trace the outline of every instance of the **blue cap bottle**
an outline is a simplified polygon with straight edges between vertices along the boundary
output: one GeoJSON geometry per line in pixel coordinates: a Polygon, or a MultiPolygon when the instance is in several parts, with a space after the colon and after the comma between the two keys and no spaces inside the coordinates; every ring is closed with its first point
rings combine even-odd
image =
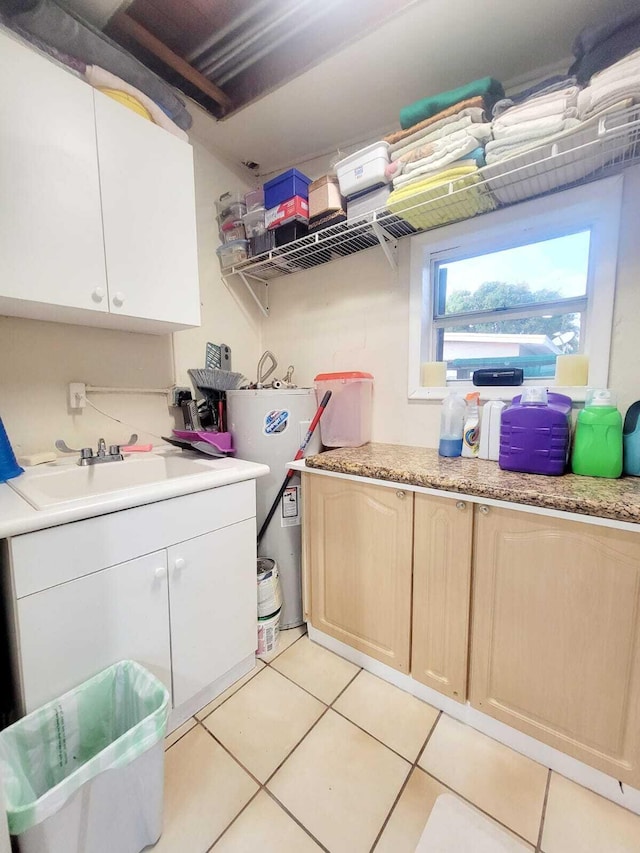
{"type": "Polygon", "coordinates": [[[19,466],[1,418],[0,419],[0,482],[4,482],[21,474],[24,469],[19,466]]]}

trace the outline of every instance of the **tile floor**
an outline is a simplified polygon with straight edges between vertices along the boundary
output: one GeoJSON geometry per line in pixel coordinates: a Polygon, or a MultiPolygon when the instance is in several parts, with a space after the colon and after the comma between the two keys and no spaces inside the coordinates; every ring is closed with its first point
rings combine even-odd
{"type": "Polygon", "coordinates": [[[284,631],[277,651],[166,739],[165,831],[153,850],[157,853],[304,853],[323,850],[333,853],[413,853],[436,800],[441,793],[453,793],[496,823],[504,834],[505,850],[535,853],[640,853],[640,818],[453,719],[309,641],[302,628],[284,631]]]}

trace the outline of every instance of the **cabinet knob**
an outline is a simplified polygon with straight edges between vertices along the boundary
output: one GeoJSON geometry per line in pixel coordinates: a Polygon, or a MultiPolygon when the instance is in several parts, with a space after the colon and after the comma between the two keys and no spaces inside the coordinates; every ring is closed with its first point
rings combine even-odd
{"type": "Polygon", "coordinates": [[[466,508],[466,502],[462,501],[457,501],[456,504],[456,508],[459,510],[465,510],[466,508]]]}
{"type": "Polygon", "coordinates": [[[124,304],[125,300],[125,295],[121,292],[116,292],[113,297],[113,303],[116,307],[120,307],[124,304]]]}
{"type": "Polygon", "coordinates": [[[399,499],[403,500],[406,496],[406,492],[403,490],[398,490],[397,492],[396,490],[396,495],[399,499]]]}
{"type": "Polygon", "coordinates": [[[105,295],[105,290],[101,287],[96,287],[92,292],[91,296],[94,302],[98,303],[102,302],[105,295]]]}
{"type": "Polygon", "coordinates": [[[174,568],[179,571],[180,571],[185,567],[186,563],[185,559],[181,557],[178,557],[174,562],[174,568]]]}
{"type": "Polygon", "coordinates": [[[161,580],[165,578],[166,576],[167,571],[165,567],[157,567],[154,572],[156,579],[161,580]]]}
{"type": "Polygon", "coordinates": [[[479,512],[484,515],[488,515],[490,510],[488,506],[484,505],[479,506],[479,512]]]}

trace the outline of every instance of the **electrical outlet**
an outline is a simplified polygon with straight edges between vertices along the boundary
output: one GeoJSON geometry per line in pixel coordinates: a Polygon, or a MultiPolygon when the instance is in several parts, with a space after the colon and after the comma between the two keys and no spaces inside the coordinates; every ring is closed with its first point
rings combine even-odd
{"type": "Polygon", "coordinates": [[[68,388],[68,401],[70,409],[81,409],[85,408],[87,403],[86,392],[86,383],[69,383],[68,388]]]}

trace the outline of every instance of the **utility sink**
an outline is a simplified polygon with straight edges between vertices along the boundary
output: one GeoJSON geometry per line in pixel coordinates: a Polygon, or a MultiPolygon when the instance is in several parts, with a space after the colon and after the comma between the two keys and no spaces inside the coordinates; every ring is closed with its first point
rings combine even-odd
{"type": "Polygon", "coordinates": [[[27,470],[23,474],[7,483],[37,510],[44,510],[81,504],[96,499],[134,490],[147,492],[156,487],[158,491],[158,499],[164,498],[162,486],[187,478],[200,478],[215,479],[215,473],[226,474],[238,464],[231,458],[211,459],[187,456],[178,451],[163,453],[136,454],[119,461],[81,467],[69,459],[27,470]]]}

